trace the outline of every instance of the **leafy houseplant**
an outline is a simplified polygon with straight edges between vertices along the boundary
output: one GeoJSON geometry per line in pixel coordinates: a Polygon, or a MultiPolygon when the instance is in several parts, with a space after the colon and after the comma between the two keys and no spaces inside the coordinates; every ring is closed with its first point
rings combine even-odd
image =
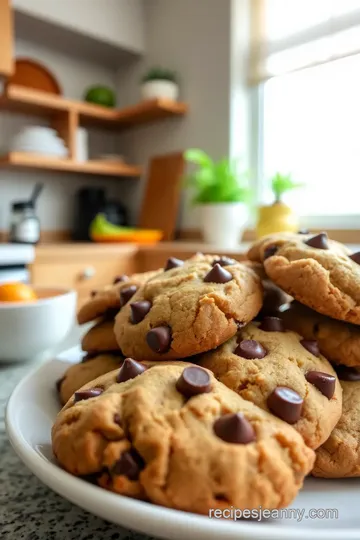
{"type": "Polygon", "coordinates": [[[178,99],[179,92],[178,79],[177,74],[171,70],[159,67],[154,67],[144,74],[142,81],[142,96],[144,100],[163,98],[175,101],[178,99]]]}
{"type": "Polygon", "coordinates": [[[275,203],[280,203],[282,198],[283,194],[294,189],[302,186],[302,184],[293,182],[290,174],[284,175],[280,173],[277,173],[272,177],[271,182],[272,190],[275,196],[275,203]]]}
{"type": "Polygon", "coordinates": [[[271,179],[271,186],[275,199],[274,203],[269,206],[263,206],[259,208],[259,213],[257,227],[257,236],[260,237],[264,235],[276,232],[295,232],[299,227],[297,216],[294,213],[287,205],[282,202],[282,198],[285,193],[302,186],[302,184],[296,183],[293,181],[290,174],[285,175],[278,172],[271,179]]]}
{"type": "Polygon", "coordinates": [[[231,248],[237,245],[244,229],[248,218],[248,206],[251,196],[251,191],[248,186],[248,172],[241,170],[238,161],[224,158],[218,161],[212,160],[210,156],[200,149],[189,149],[184,154],[185,160],[198,168],[185,178],[186,186],[194,191],[193,203],[200,207],[203,235],[206,242],[223,247],[231,248]]]}

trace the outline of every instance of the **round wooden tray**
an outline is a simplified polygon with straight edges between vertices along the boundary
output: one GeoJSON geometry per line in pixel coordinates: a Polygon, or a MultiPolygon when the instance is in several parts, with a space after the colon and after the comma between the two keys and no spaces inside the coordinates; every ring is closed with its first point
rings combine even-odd
{"type": "Polygon", "coordinates": [[[53,94],[61,95],[62,93],[60,86],[54,75],[44,66],[40,63],[34,60],[25,58],[17,58],[15,64],[15,70],[12,76],[8,78],[6,85],[17,85],[53,94]]]}

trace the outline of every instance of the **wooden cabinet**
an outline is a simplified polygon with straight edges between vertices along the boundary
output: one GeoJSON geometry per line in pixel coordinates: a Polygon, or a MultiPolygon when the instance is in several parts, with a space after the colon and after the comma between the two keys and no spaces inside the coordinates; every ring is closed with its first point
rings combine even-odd
{"type": "Polygon", "coordinates": [[[13,12],[10,4],[10,0],[0,0],[0,77],[11,75],[13,71],[13,44],[14,40],[13,27],[13,12]]]}
{"type": "Polygon", "coordinates": [[[76,289],[78,296],[78,306],[88,299],[91,291],[111,284],[117,275],[135,273],[137,263],[137,247],[130,244],[125,246],[118,246],[114,248],[110,246],[75,245],[41,246],[37,247],[35,261],[30,267],[31,283],[36,286],[56,286],[76,289]]]}

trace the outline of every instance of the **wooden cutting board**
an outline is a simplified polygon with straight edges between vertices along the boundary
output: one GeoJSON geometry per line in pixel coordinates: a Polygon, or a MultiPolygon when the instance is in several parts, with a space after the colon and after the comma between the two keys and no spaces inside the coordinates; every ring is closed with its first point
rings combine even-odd
{"type": "Polygon", "coordinates": [[[150,162],[148,176],[138,226],[142,228],[159,229],[163,231],[163,241],[169,241],[174,239],[177,217],[181,194],[181,188],[185,162],[182,153],[176,153],[154,157],[150,162]]]}
{"type": "Polygon", "coordinates": [[[6,86],[13,84],[57,95],[61,95],[61,89],[59,84],[54,75],[44,66],[40,63],[34,60],[25,58],[17,58],[15,64],[15,69],[13,74],[8,78],[6,86]]]}

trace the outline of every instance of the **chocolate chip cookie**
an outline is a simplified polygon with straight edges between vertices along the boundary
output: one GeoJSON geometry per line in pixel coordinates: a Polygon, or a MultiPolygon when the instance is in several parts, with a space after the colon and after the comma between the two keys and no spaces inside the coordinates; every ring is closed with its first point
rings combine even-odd
{"type": "Polygon", "coordinates": [[[147,500],[171,508],[205,514],[212,508],[228,508],[232,505],[238,508],[278,508],[289,504],[296,495],[313,463],[314,454],[292,427],[245,400],[216,380],[209,371],[187,363],[161,364],[145,370],[143,365],[127,359],[129,365],[98,379],[80,390],[59,414],[52,431],[53,451],[61,466],[74,475],[93,475],[99,485],[114,492],[147,500]]]}
{"type": "Polygon", "coordinates": [[[276,284],[301,303],[319,312],[339,320],[360,324],[360,253],[350,254],[344,246],[340,248],[336,244],[329,241],[325,232],[305,240],[299,240],[289,241],[280,246],[267,246],[264,252],[264,265],[266,273],[276,284]]]}
{"type": "Polygon", "coordinates": [[[119,350],[119,354],[99,354],[93,357],[91,356],[85,356],[81,363],[72,365],[68,368],[63,377],[57,381],[57,390],[62,404],[66,403],[74,393],[79,388],[102,375],[110,372],[122,365],[124,359],[119,350]]]}
{"type": "Polygon", "coordinates": [[[317,340],[321,353],[330,361],[336,364],[340,364],[352,367],[360,367],[360,327],[356,325],[333,319],[308,308],[297,302],[293,302],[288,310],[282,312],[279,316],[285,323],[286,327],[297,332],[309,340],[317,340]]]}
{"type": "Polygon", "coordinates": [[[119,349],[117,342],[115,338],[114,329],[114,320],[105,320],[107,319],[101,321],[95,325],[83,336],[81,344],[82,350],[91,353],[98,352],[111,351],[119,349]]]}
{"type": "Polygon", "coordinates": [[[188,357],[213,348],[221,344],[235,334],[239,326],[252,320],[260,310],[262,303],[262,287],[259,277],[248,267],[240,263],[223,264],[216,260],[209,261],[201,260],[189,260],[182,265],[159,273],[142,286],[122,309],[117,316],[114,330],[119,345],[124,354],[136,358],[144,358],[160,360],[188,357]]]}
{"type": "Polygon", "coordinates": [[[219,380],[237,393],[243,398],[272,413],[286,422],[293,425],[302,436],[309,447],[316,448],[326,441],[341,415],[341,387],[334,371],[328,361],[320,354],[316,341],[304,340],[296,333],[287,331],[279,318],[267,317],[260,323],[252,323],[240,330],[238,334],[216,350],[203,355],[199,361],[200,365],[212,371],[219,380]]]}
{"type": "Polygon", "coordinates": [[[111,318],[119,311],[120,307],[130,300],[130,299],[140,286],[157,273],[154,271],[134,274],[130,277],[123,275],[116,277],[113,284],[105,287],[99,290],[92,290],[91,297],[80,309],[77,315],[78,324],[83,324],[94,320],[106,314],[111,318]]]}
{"type": "MultiPolygon", "coordinates": [[[[247,253],[247,257],[249,260],[261,263],[274,252],[276,248],[280,248],[290,242],[299,242],[301,246],[305,242],[322,235],[315,235],[306,230],[298,233],[289,233],[283,232],[270,234],[262,237],[253,243],[247,253]]],[[[349,253],[347,249],[342,243],[327,239],[327,242],[333,252],[340,254],[340,255],[349,253]]]]}
{"type": "Polygon", "coordinates": [[[318,477],[331,478],[360,477],[360,455],[359,451],[360,441],[360,373],[353,368],[348,368],[344,367],[339,369],[338,374],[343,391],[343,411],[340,420],[328,439],[316,452],[316,461],[312,474],[318,477]]]}

